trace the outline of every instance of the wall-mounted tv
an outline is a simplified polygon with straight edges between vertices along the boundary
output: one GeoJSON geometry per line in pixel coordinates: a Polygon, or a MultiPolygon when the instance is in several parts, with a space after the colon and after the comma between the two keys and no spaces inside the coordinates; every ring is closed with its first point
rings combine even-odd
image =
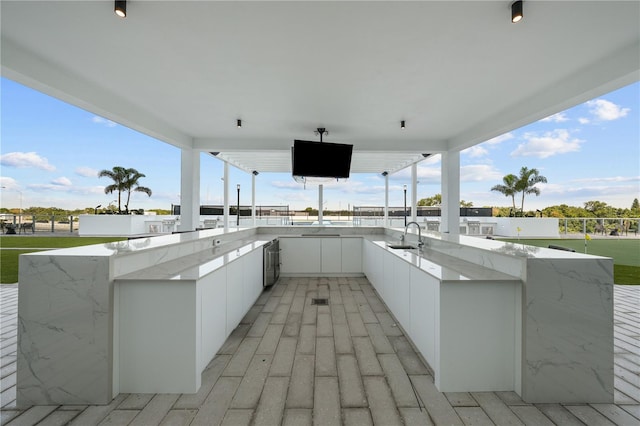
{"type": "Polygon", "coordinates": [[[349,178],[353,146],[354,145],[333,143],[295,140],[292,149],[292,176],[313,177],[349,178]]]}

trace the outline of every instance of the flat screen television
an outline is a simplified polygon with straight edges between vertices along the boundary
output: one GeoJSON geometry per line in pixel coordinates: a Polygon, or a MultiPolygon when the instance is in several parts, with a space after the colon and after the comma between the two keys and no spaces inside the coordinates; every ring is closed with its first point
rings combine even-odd
{"type": "Polygon", "coordinates": [[[349,178],[353,146],[354,145],[333,143],[295,140],[292,149],[292,176],[313,177],[349,178]]]}

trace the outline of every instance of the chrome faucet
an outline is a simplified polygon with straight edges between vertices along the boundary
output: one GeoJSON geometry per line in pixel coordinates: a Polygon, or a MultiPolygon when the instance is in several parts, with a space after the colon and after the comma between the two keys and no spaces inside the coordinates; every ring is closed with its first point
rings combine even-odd
{"type": "Polygon", "coordinates": [[[404,233],[402,237],[402,241],[405,241],[406,236],[408,229],[409,226],[413,224],[417,226],[418,232],[418,247],[421,251],[424,245],[424,244],[422,240],[421,233],[421,228],[420,226],[417,222],[413,221],[406,224],[404,233]]]}

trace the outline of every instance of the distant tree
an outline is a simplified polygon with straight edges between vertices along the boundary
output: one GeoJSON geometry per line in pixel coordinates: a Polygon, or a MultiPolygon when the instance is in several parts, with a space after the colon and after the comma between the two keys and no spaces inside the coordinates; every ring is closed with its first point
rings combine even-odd
{"type": "Polygon", "coordinates": [[[442,204],[442,198],[441,194],[436,194],[432,197],[430,197],[421,199],[417,202],[417,206],[438,206],[442,204]]]}
{"type": "Polygon", "coordinates": [[[607,203],[599,201],[589,201],[584,203],[584,209],[591,215],[598,217],[617,217],[621,216],[619,211],[614,207],[607,205],[607,203]]]}
{"type": "Polygon", "coordinates": [[[141,192],[146,194],[150,197],[152,194],[152,190],[139,184],[140,179],[147,176],[131,168],[127,170],[127,176],[123,184],[124,190],[128,191],[127,192],[127,201],[125,205],[126,211],[128,214],[129,210],[129,204],[132,190],[134,192],[141,192]]]}
{"type": "Polygon", "coordinates": [[[473,202],[465,202],[464,200],[460,200],[460,206],[468,208],[473,207],[473,202]]]}
{"type": "Polygon", "coordinates": [[[522,167],[515,186],[517,192],[522,192],[521,207],[521,212],[524,212],[524,203],[525,195],[531,194],[540,195],[540,189],[534,185],[541,183],[547,183],[547,178],[539,174],[538,170],[534,168],[529,170],[527,167],[522,167]]]}
{"type": "Polygon", "coordinates": [[[121,196],[124,189],[123,183],[127,177],[127,172],[125,168],[120,166],[116,166],[109,170],[101,170],[98,175],[99,178],[104,177],[108,177],[112,179],[113,183],[106,186],[104,190],[105,194],[110,194],[114,192],[118,192],[118,212],[121,213],[121,196]]]}
{"type": "Polygon", "coordinates": [[[513,174],[509,174],[503,177],[503,184],[496,185],[491,188],[491,191],[499,192],[508,197],[511,197],[514,212],[516,210],[515,201],[515,195],[520,191],[517,189],[518,177],[513,174]]]}
{"type": "Polygon", "coordinates": [[[103,170],[99,172],[98,177],[108,177],[112,179],[113,183],[105,187],[105,194],[109,194],[114,192],[118,192],[118,212],[122,213],[121,204],[122,192],[127,192],[127,201],[125,205],[128,214],[128,207],[132,191],[135,192],[144,192],[150,197],[152,193],[151,189],[139,185],[139,180],[146,176],[133,168],[125,168],[120,166],[116,166],[109,170],[103,170]]]}
{"type": "Polygon", "coordinates": [[[640,203],[638,199],[639,198],[635,198],[632,203],[631,210],[640,210],[640,203]]]}

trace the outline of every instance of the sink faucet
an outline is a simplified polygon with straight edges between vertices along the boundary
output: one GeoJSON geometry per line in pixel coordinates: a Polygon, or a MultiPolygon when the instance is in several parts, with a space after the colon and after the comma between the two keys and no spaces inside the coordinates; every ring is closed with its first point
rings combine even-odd
{"type": "Polygon", "coordinates": [[[410,225],[415,224],[418,230],[418,247],[421,251],[424,245],[424,244],[422,240],[421,233],[421,228],[420,226],[417,222],[413,221],[406,224],[404,233],[402,237],[402,241],[404,241],[406,237],[407,232],[410,225]]]}

